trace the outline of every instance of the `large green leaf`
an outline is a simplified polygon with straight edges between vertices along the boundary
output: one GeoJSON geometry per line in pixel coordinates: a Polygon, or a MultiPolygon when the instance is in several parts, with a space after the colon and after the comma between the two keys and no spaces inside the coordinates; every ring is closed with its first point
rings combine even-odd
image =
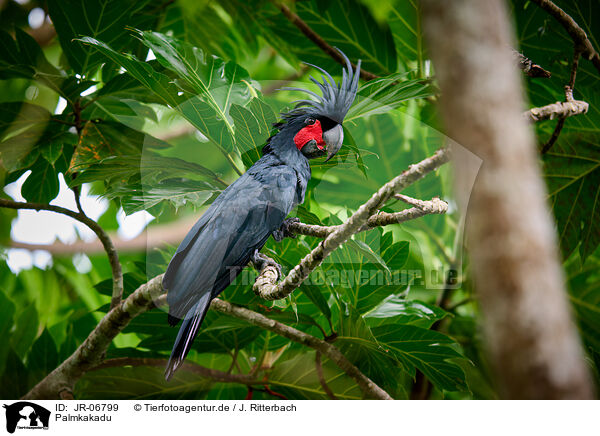
{"type": "Polygon", "coordinates": [[[36,308],[34,304],[31,304],[25,308],[16,319],[16,323],[15,330],[11,331],[10,341],[15,352],[18,355],[23,359],[36,338],[39,326],[38,316],[36,308]]]}
{"type": "Polygon", "coordinates": [[[570,274],[569,279],[569,297],[575,311],[583,338],[587,347],[596,353],[600,353],[600,262],[597,255],[592,255],[582,269],[570,274]]]}
{"type": "Polygon", "coordinates": [[[59,191],[59,186],[58,175],[54,165],[50,163],[45,158],[38,158],[37,162],[32,167],[32,172],[26,179],[21,188],[21,193],[27,201],[35,203],[48,203],[58,195],[59,191]]]}
{"type": "Polygon", "coordinates": [[[600,240],[600,148],[597,143],[589,142],[583,138],[563,133],[563,137],[550,151],[544,155],[544,167],[550,198],[557,223],[557,228],[562,251],[565,259],[579,246],[579,253],[583,261],[598,247],[600,240]]]}
{"type": "Polygon", "coordinates": [[[234,125],[229,113],[230,105],[235,104],[246,104],[255,93],[250,84],[247,72],[237,65],[205,54],[200,50],[185,43],[155,32],[140,32],[139,36],[143,43],[153,50],[162,66],[178,77],[174,83],[170,77],[153,68],[153,63],[140,61],[132,55],[121,54],[104,43],[92,38],[82,38],[81,42],[95,47],[105,56],[121,66],[133,77],[154,94],[165,104],[176,110],[204,135],[210,141],[223,150],[229,152],[233,150],[234,142],[234,125]]]}
{"type": "Polygon", "coordinates": [[[410,325],[385,325],[371,329],[381,347],[400,361],[414,376],[414,368],[418,369],[438,388],[451,391],[466,390],[463,370],[449,359],[459,359],[463,356],[449,346],[456,343],[449,337],[438,332],[410,325]]]}
{"type": "Polygon", "coordinates": [[[126,366],[89,371],[78,382],[75,387],[74,393],[78,399],[104,399],[108,400],[123,399],[188,399],[202,399],[207,391],[212,385],[212,380],[188,371],[180,370],[175,373],[168,383],[164,378],[164,368],[160,367],[136,366],[126,366]]]}
{"type": "Polygon", "coordinates": [[[59,364],[57,347],[52,337],[46,328],[32,346],[28,359],[27,368],[29,372],[30,384],[34,384],[38,382],[56,368],[59,364]]]}
{"type": "Polygon", "coordinates": [[[366,324],[364,318],[360,315],[356,309],[348,305],[345,309],[345,313],[340,315],[340,322],[338,336],[335,343],[349,360],[350,360],[364,373],[376,383],[385,389],[392,392],[396,391],[401,370],[392,356],[388,355],[375,338],[372,331],[366,324]]]}
{"type": "Polygon", "coordinates": [[[323,263],[324,274],[328,285],[361,313],[369,311],[387,297],[398,292],[407,285],[402,269],[409,252],[409,244],[405,241],[392,243],[389,234],[380,244],[381,230],[376,230],[367,235],[358,235],[354,237],[359,241],[350,241],[334,251],[328,260],[323,263]]]}
{"type": "Polygon", "coordinates": [[[420,73],[421,78],[423,75],[424,63],[427,58],[425,48],[423,32],[421,27],[420,4],[417,0],[402,0],[393,2],[388,13],[388,23],[392,32],[398,56],[405,70],[409,70],[416,67],[420,73]]]}
{"type": "MultiPolygon", "coordinates": [[[[297,353],[283,361],[277,363],[268,377],[268,382],[272,389],[283,394],[290,399],[329,399],[319,379],[316,367],[315,352],[311,350],[303,353],[297,353]]],[[[324,379],[328,387],[338,399],[361,399],[363,396],[361,391],[354,381],[335,364],[323,356],[321,365],[324,379]]]]}
{"type": "MultiPolygon", "coordinates": [[[[320,1],[313,0],[294,3],[295,11],[308,26],[329,44],[339,48],[352,60],[362,59],[363,68],[378,75],[387,75],[397,71],[397,59],[392,34],[387,24],[376,22],[372,17],[369,9],[356,0],[342,0],[320,1]]],[[[342,68],[312,42],[275,7],[268,5],[259,11],[263,14],[262,28],[264,33],[268,28],[270,42],[284,53],[289,50],[299,59],[322,67],[334,74],[342,68]]]]}
{"type": "MultiPolygon", "coordinates": [[[[7,338],[13,325],[13,318],[15,311],[15,304],[5,295],[3,291],[0,291],[0,337],[7,338]]],[[[6,360],[10,347],[6,345],[0,348],[0,373],[1,375],[4,371],[6,360]]]]}
{"type": "Polygon", "coordinates": [[[162,1],[154,3],[156,8],[149,7],[149,0],[138,1],[132,0],[103,0],[88,2],[77,0],[48,0],[48,11],[58,35],[60,43],[72,69],[76,72],[83,75],[91,75],[106,59],[91,47],[84,47],[73,40],[79,37],[88,36],[105,41],[120,50],[131,44],[132,40],[126,29],[128,26],[135,27],[143,24],[147,25],[160,17],[162,1]],[[148,12],[154,12],[154,16],[149,19],[148,12]]]}
{"type": "Polygon", "coordinates": [[[250,89],[249,76],[245,70],[233,62],[226,62],[216,57],[208,55],[201,50],[187,43],[157,32],[140,32],[141,41],[156,55],[158,61],[166,68],[176,74],[181,81],[196,94],[201,96],[206,103],[214,110],[218,118],[225,122],[228,130],[233,136],[234,128],[228,113],[231,104],[243,104],[250,100],[254,91],[250,89]]]}
{"type": "Polygon", "coordinates": [[[248,167],[255,163],[261,156],[261,150],[266,141],[269,136],[273,124],[276,120],[275,114],[268,104],[258,98],[254,98],[249,103],[248,108],[235,104],[231,105],[230,114],[234,120],[235,128],[235,135],[236,145],[241,155],[245,165],[248,167]]]}
{"type": "Polygon", "coordinates": [[[446,316],[446,312],[438,307],[416,300],[408,300],[402,297],[395,295],[390,295],[372,310],[365,314],[364,318],[368,326],[373,327],[389,324],[413,325],[425,328],[430,328],[433,323],[440,320],[446,316]]]}
{"type": "Polygon", "coordinates": [[[34,126],[44,126],[50,119],[51,115],[49,111],[41,106],[25,102],[5,102],[0,104],[0,139],[11,133],[15,133],[34,126]]]}
{"type": "Polygon", "coordinates": [[[19,398],[27,392],[30,386],[29,383],[28,372],[20,357],[13,351],[12,347],[8,346],[8,353],[6,359],[4,372],[0,378],[0,384],[2,388],[0,395],[3,399],[12,400],[19,398]]]}
{"type": "Polygon", "coordinates": [[[188,1],[176,2],[169,7],[164,20],[159,30],[164,33],[172,32],[173,36],[220,57],[233,60],[254,55],[259,51],[258,34],[251,30],[251,21],[242,8],[238,8],[235,0],[217,2],[205,1],[188,1]]]}
{"type": "Polygon", "coordinates": [[[370,81],[360,87],[357,94],[357,99],[346,116],[345,122],[361,117],[382,113],[386,113],[401,106],[409,100],[426,98],[433,95],[433,90],[430,84],[426,81],[419,79],[411,78],[405,73],[395,74],[370,81]]]}

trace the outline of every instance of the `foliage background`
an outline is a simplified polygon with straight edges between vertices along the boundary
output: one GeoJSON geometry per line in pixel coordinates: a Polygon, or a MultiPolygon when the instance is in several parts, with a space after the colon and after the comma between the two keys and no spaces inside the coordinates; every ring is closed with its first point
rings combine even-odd
{"type": "MultiPolygon", "coordinates": [[[[107,230],[115,233],[119,208],[129,214],[146,209],[155,219],[148,226],[165,226],[201,212],[220,191],[255,160],[279,112],[289,107],[298,94],[273,91],[293,80],[306,87],[311,71],[299,62],[310,62],[337,74],[341,68],[288,21],[274,1],[122,1],[34,0],[24,3],[0,2],[0,39],[0,175],[5,186],[28,174],[20,192],[26,201],[48,203],[59,194],[59,173],[73,189],[85,184],[111,203],[98,222],[107,230]],[[54,28],[56,35],[44,40],[27,19],[36,7],[48,14],[42,28],[54,28]]],[[[449,213],[358,235],[334,253],[312,278],[287,300],[271,303],[258,300],[251,291],[252,269],[223,293],[223,299],[246,306],[321,338],[337,333],[334,343],[359,368],[395,398],[497,398],[478,330],[479,310],[472,299],[468,260],[462,255],[461,214],[452,207],[449,213]],[[390,279],[391,284],[355,281],[362,273],[390,279]]],[[[320,36],[379,77],[361,88],[359,100],[346,120],[346,147],[332,163],[315,162],[305,204],[295,213],[306,223],[338,224],[388,180],[445,144],[436,110],[437,94],[420,27],[418,2],[411,0],[384,1],[315,0],[294,3],[295,12],[320,36]]],[[[7,264],[0,265],[0,335],[8,339],[0,349],[1,398],[19,398],[77,348],[107,310],[113,283],[105,255],[90,253],[91,271],[80,273],[72,256],[54,256],[49,266],[12,273],[7,264]]],[[[595,376],[600,357],[599,214],[600,158],[598,73],[589,62],[580,62],[575,97],[590,103],[589,113],[568,119],[557,144],[542,159],[569,283],[570,297],[595,376]]],[[[217,370],[247,373],[258,367],[269,389],[254,389],[253,398],[274,398],[272,391],[287,398],[329,398],[316,372],[314,351],[242,322],[210,312],[187,360],[217,370]]],[[[76,399],[137,398],[239,399],[247,396],[248,386],[219,382],[180,370],[169,384],[163,381],[163,368],[136,365],[92,370],[76,384],[76,399]]],[[[563,100],[563,85],[568,82],[573,43],[561,27],[533,4],[515,0],[512,8],[520,51],[552,73],[551,79],[524,79],[532,107],[563,100]]],[[[168,357],[176,333],[162,311],[154,310],[137,317],[112,344],[106,357],[168,357]]],[[[175,246],[164,246],[134,253],[122,252],[126,294],[165,269],[175,246]]],[[[319,241],[300,236],[278,244],[270,239],[263,251],[289,269],[319,241]]],[[[438,195],[454,205],[450,170],[445,168],[405,192],[422,200],[438,195]]],[[[362,398],[359,388],[336,365],[324,358],[322,365],[325,381],[338,399],[362,398]]],[[[596,48],[598,1],[557,2],[585,29],[596,48]]],[[[1,209],[0,237],[8,250],[11,245],[11,225],[17,213],[1,209]]],[[[551,135],[555,121],[535,125],[540,145],[551,135]]],[[[385,210],[401,210],[402,204],[388,204],[385,210]]]]}

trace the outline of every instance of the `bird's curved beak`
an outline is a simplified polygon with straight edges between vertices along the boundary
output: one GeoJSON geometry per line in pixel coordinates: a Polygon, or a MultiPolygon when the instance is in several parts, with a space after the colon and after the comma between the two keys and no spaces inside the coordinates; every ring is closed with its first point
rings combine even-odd
{"type": "Polygon", "coordinates": [[[326,162],[332,158],[340,149],[342,145],[344,135],[343,128],[341,124],[337,124],[336,126],[330,129],[323,133],[323,139],[326,144],[327,157],[325,161],[326,162]]]}

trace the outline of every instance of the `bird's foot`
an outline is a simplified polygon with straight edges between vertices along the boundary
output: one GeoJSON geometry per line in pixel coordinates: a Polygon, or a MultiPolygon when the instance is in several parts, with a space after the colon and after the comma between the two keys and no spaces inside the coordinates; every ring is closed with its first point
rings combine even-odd
{"type": "Polygon", "coordinates": [[[257,249],[252,256],[251,260],[256,270],[260,272],[267,266],[272,266],[277,270],[278,274],[278,279],[283,278],[282,270],[281,266],[271,258],[261,253],[257,249]]]}
{"type": "Polygon", "coordinates": [[[300,222],[299,218],[295,217],[291,217],[286,219],[281,225],[279,229],[273,232],[273,237],[277,242],[281,242],[284,238],[288,237],[292,238],[296,238],[296,234],[289,230],[290,225],[294,223],[300,222]]]}

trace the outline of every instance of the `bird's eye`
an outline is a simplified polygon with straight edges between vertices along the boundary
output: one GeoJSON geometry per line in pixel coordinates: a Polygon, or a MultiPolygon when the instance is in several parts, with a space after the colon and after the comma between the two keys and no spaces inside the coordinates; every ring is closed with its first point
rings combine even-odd
{"type": "Polygon", "coordinates": [[[310,117],[305,120],[305,125],[313,125],[315,123],[315,119],[310,117]]]}

